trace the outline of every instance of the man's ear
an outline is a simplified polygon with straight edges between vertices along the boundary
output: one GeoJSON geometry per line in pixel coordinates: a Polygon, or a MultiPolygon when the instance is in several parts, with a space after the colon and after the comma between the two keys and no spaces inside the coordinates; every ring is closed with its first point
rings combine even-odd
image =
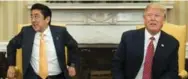
{"type": "Polygon", "coordinates": [[[45,20],[46,20],[47,23],[49,23],[51,18],[50,16],[47,16],[45,20]]]}

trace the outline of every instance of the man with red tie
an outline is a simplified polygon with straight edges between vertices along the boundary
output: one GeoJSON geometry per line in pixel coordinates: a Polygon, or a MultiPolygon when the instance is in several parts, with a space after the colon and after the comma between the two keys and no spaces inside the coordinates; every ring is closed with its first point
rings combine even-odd
{"type": "Polygon", "coordinates": [[[165,8],[158,4],[149,4],[146,8],[144,12],[144,22],[145,28],[140,28],[142,29],[128,31],[123,33],[119,46],[112,60],[112,73],[113,79],[179,79],[178,76],[178,54],[179,42],[172,36],[168,34],[161,30],[162,27],[164,23],[166,16],[166,12],[165,8]]]}

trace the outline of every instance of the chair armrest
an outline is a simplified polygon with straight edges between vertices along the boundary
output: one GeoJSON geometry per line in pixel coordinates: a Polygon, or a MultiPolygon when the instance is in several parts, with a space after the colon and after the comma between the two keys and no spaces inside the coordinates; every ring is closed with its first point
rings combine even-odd
{"type": "Polygon", "coordinates": [[[182,79],[188,78],[188,74],[186,70],[181,70],[183,71],[179,72],[179,74],[178,74],[181,78],[182,79]]]}
{"type": "Polygon", "coordinates": [[[16,66],[15,65],[16,75],[16,79],[23,79],[22,76],[23,75],[19,68],[16,66]]]}
{"type": "Polygon", "coordinates": [[[16,73],[20,71],[16,65],[15,67],[16,73]]]}

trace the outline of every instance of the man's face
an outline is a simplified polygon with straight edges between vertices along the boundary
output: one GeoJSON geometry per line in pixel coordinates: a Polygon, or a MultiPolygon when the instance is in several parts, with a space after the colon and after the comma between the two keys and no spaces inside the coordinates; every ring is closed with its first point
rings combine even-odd
{"type": "Polygon", "coordinates": [[[150,33],[154,34],[158,33],[161,29],[163,25],[165,19],[164,14],[161,10],[162,9],[156,8],[148,8],[144,15],[144,23],[146,27],[146,28],[150,33]]]}
{"type": "Polygon", "coordinates": [[[44,20],[44,17],[41,12],[40,10],[36,9],[35,9],[31,11],[31,21],[33,29],[38,32],[43,32],[48,25],[49,21],[50,21],[50,17],[46,17],[44,20]]]}

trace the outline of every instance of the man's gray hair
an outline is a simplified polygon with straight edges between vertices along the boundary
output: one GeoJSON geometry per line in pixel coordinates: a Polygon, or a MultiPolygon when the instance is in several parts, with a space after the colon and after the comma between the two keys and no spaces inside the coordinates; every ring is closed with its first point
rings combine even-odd
{"type": "Polygon", "coordinates": [[[147,5],[145,10],[144,13],[145,16],[145,11],[146,13],[149,8],[153,8],[160,9],[163,14],[164,14],[164,18],[166,18],[166,8],[162,5],[158,3],[152,3],[148,5],[147,5]]]}

